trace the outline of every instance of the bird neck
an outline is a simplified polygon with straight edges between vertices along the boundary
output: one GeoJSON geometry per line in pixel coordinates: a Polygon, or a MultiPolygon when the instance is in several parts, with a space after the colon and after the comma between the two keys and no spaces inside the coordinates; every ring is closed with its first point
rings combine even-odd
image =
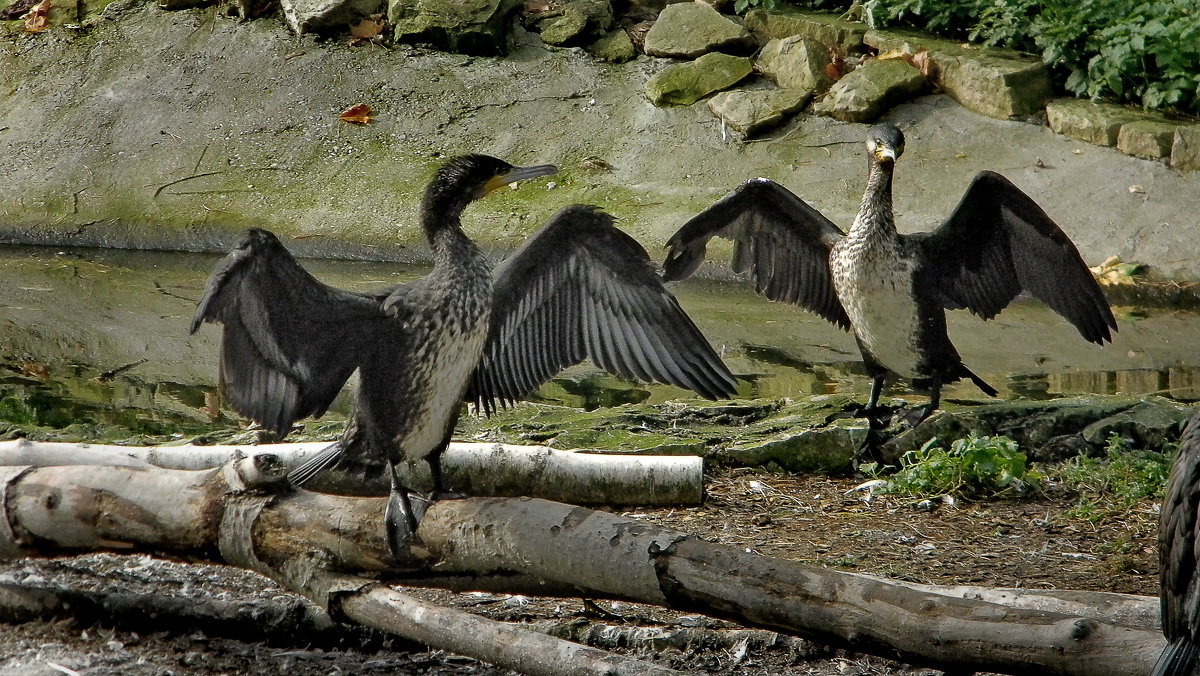
{"type": "Polygon", "coordinates": [[[868,182],[862,198],[860,209],[851,229],[850,236],[856,238],[887,236],[896,237],[892,204],[892,181],[894,164],[871,161],[869,167],[868,182]]]}
{"type": "Polygon", "coordinates": [[[435,267],[440,268],[448,267],[453,268],[461,268],[483,257],[480,249],[466,234],[462,229],[460,220],[456,216],[452,219],[439,221],[435,224],[425,223],[425,233],[430,246],[435,267]]]}

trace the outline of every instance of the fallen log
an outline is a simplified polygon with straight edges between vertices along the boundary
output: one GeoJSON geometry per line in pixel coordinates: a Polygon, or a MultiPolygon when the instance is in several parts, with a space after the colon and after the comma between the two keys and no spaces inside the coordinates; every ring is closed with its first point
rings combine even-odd
{"type": "MultiPolygon", "coordinates": [[[[453,442],[443,457],[443,471],[454,490],[470,495],[504,497],[531,496],[577,504],[640,505],[698,505],[703,499],[703,458],[696,456],[648,456],[564,451],[543,446],[453,442]]],[[[216,469],[237,456],[276,455],[290,471],[328,446],[330,442],[315,442],[250,445],[197,446],[193,445],[138,447],[18,439],[0,442],[0,465],[15,466],[96,465],[187,470],[216,469]]],[[[364,486],[360,476],[353,487],[320,483],[320,491],[361,495],[386,495],[390,486],[382,477],[374,484],[364,486]]]]}
{"type": "Polygon", "coordinates": [[[703,541],[693,536],[601,512],[535,499],[471,499],[438,501],[429,509],[420,525],[414,557],[427,563],[423,570],[395,571],[391,565],[380,524],[384,507],[382,499],[336,497],[301,491],[274,495],[232,490],[224,478],[233,470],[202,472],[76,466],[0,469],[4,513],[0,523],[0,553],[52,555],[87,550],[146,551],[226,562],[261,571],[335,612],[350,591],[333,584],[330,571],[352,571],[417,580],[422,575],[521,576],[594,598],[620,598],[708,614],[837,646],[945,669],[1027,673],[1033,664],[1046,672],[1081,675],[1147,673],[1165,642],[1159,632],[1123,627],[1091,618],[1019,608],[935,594],[879,580],[767,557],[703,541]]]}

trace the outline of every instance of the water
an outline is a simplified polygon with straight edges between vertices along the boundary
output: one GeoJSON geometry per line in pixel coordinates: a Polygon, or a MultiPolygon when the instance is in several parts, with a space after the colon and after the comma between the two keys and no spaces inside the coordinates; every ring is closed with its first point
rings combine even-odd
{"type": "MultiPolygon", "coordinates": [[[[204,254],[11,247],[0,251],[6,282],[0,289],[0,418],[17,426],[76,427],[81,437],[95,437],[111,426],[114,434],[183,435],[236,426],[237,418],[217,406],[216,389],[219,328],[209,325],[190,337],[187,329],[207,275],[219,257],[204,254]]],[[[1116,307],[1120,329],[1113,344],[1100,347],[1085,342],[1067,322],[1034,301],[1019,301],[989,323],[962,312],[949,313],[949,331],[967,364],[1008,398],[1040,399],[1079,394],[1158,394],[1184,401],[1200,400],[1200,319],[1193,312],[1116,307]]],[[[674,287],[682,303],[740,379],[739,398],[794,397],[817,393],[851,393],[865,400],[869,385],[850,335],[798,308],[767,302],[742,283],[689,280],[674,287]]],[[[659,402],[688,396],[688,392],[671,387],[632,383],[603,374],[587,364],[569,370],[539,391],[538,399],[590,409],[630,402],[659,402]]],[[[421,275],[421,268],[369,262],[305,261],[306,267],[325,282],[346,288],[365,289],[398,283],[421,275]]],[[[987,400],[971,383],[958,383],[944,389],[946,400],[987,400]]],[[[924,400],[898,381],[885,390],[886,395],[924,400]]],[[[333,407],[332,418],[346,414],[350,400],[344,394],[333,407]]]]}

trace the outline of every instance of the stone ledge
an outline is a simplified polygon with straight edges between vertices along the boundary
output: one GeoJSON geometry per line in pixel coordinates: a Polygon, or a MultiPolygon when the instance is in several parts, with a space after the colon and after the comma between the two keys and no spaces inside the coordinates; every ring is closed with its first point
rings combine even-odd
{"type": "Polygon", "coordinates": [[[1057,133],[1101,146],[1116,146],[1121,126],[1142,117],[1140,112],[1125,106],[1107,103],[1097,103],[1082,99],[1055,99],[1046,105],[1048,125],[1057,133]]]}
{"type": "Polygon", "coordinates": [[[745,27],[754,33],[773,39],[781,39],[797,35],[814,40],[838,50],[843,54],[857,54],[865,51],[863,38],[868,29],[861,23],[842,21],[833,15],[804,12],[793,8],[771,11],[756,8],[746,13],[744,21],[745,27]]]}
{"type": "Polygon", "coordinates": [[[1040,60],[1009,50],[965,47],[958,43],[909,32],[870,30],[864,35],[864,43],[882,52],[897,51],[910,54],[926,51],[936,71],[933,76],[937,85],[966,108],[993,118],[1010,119],[1040,115],[1053,93],[1048,71],[1040,60]]]}

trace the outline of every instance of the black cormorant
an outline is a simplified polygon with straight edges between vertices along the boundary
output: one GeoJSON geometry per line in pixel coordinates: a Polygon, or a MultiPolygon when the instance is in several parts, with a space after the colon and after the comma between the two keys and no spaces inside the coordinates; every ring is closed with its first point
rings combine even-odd
{"type": "Polygon", "coordinates": [[[417,281],[372,292],[350,292],[329,287],[308,274],[270,232],[255,230],[213,270],[191,326],[193,334],[205,320],[224,324],[220,364],[221,387],[231,408],[283,436],[298,418],[321,415],[356,368],[360,373],[354,412],[342,439],[295,473],[298,479],[356,454],[363,472],[390,466],[392,485],[386,520],[392,553],[402,560],[416,523],[407,488],[396,474],[400,462],[428,461],[437,491],[444,490],[438,463],[466,397],[488,407],[523,397],[561,369],[590,357],[601,367],[623,375],[685,386],[708,398],[724,398],[735,392],[734,378],[660,280],[644,249],[612,225],[612,217],[593,207],[575,206],[563,209],[493,276],[489,261],[461,228],[460,214],[469,203],[506,184],[556,172],[552,165],[517,168],[490,156],[470,155],[449,160],[428,186],[422,203],[421,222],[435,261],[431,273],[417,281]]]}
{"type": "Polygon", "coordinates": [[[1171,471],[1161,509],[1159,528],[1160,599],[1162,629],[1168,643],[1155,666],[1151,676],[1193,676],[1200,673],[1200,577],[1198,569],[1200,490],[1200,411],[1196,412],[1184,431],[1180,442],[1178,455],[1171,471]]]}
{"type": "Polygon", "coordinates": [[[844,328],[853,330],[868,373],[874,379],[865,413],[873,416],[887,372],[909,378],[930,390],[930,404],[919,412],[918,422],[938,408],[941,385],[967,377],[991,397],[997,391],[965,367],[947,335],[944,310],[964,308],[988,320],[1026,290],[1072,323],[1088,341],[1102,344],[1117,329],[1114,317],[1099,287],[1071,241],[1037,204],[1002,175],[987,170],[978,174],[949,218],[935,231],[901,236],[894,225],[891,193],[894,164],[904,150],[904,135],[892,124],[873,126],[867,139],[869,173],[860,209],[848,235],[787,189],[767,179],[750,180],[682,226],[669,241],[664,277],[674,281],[691,275],[703,260],[708,240],[715,235],[736,241],[732,267],[739,272],[750,269],[758,291],[770,299],[797,304],[844,328]]]}

